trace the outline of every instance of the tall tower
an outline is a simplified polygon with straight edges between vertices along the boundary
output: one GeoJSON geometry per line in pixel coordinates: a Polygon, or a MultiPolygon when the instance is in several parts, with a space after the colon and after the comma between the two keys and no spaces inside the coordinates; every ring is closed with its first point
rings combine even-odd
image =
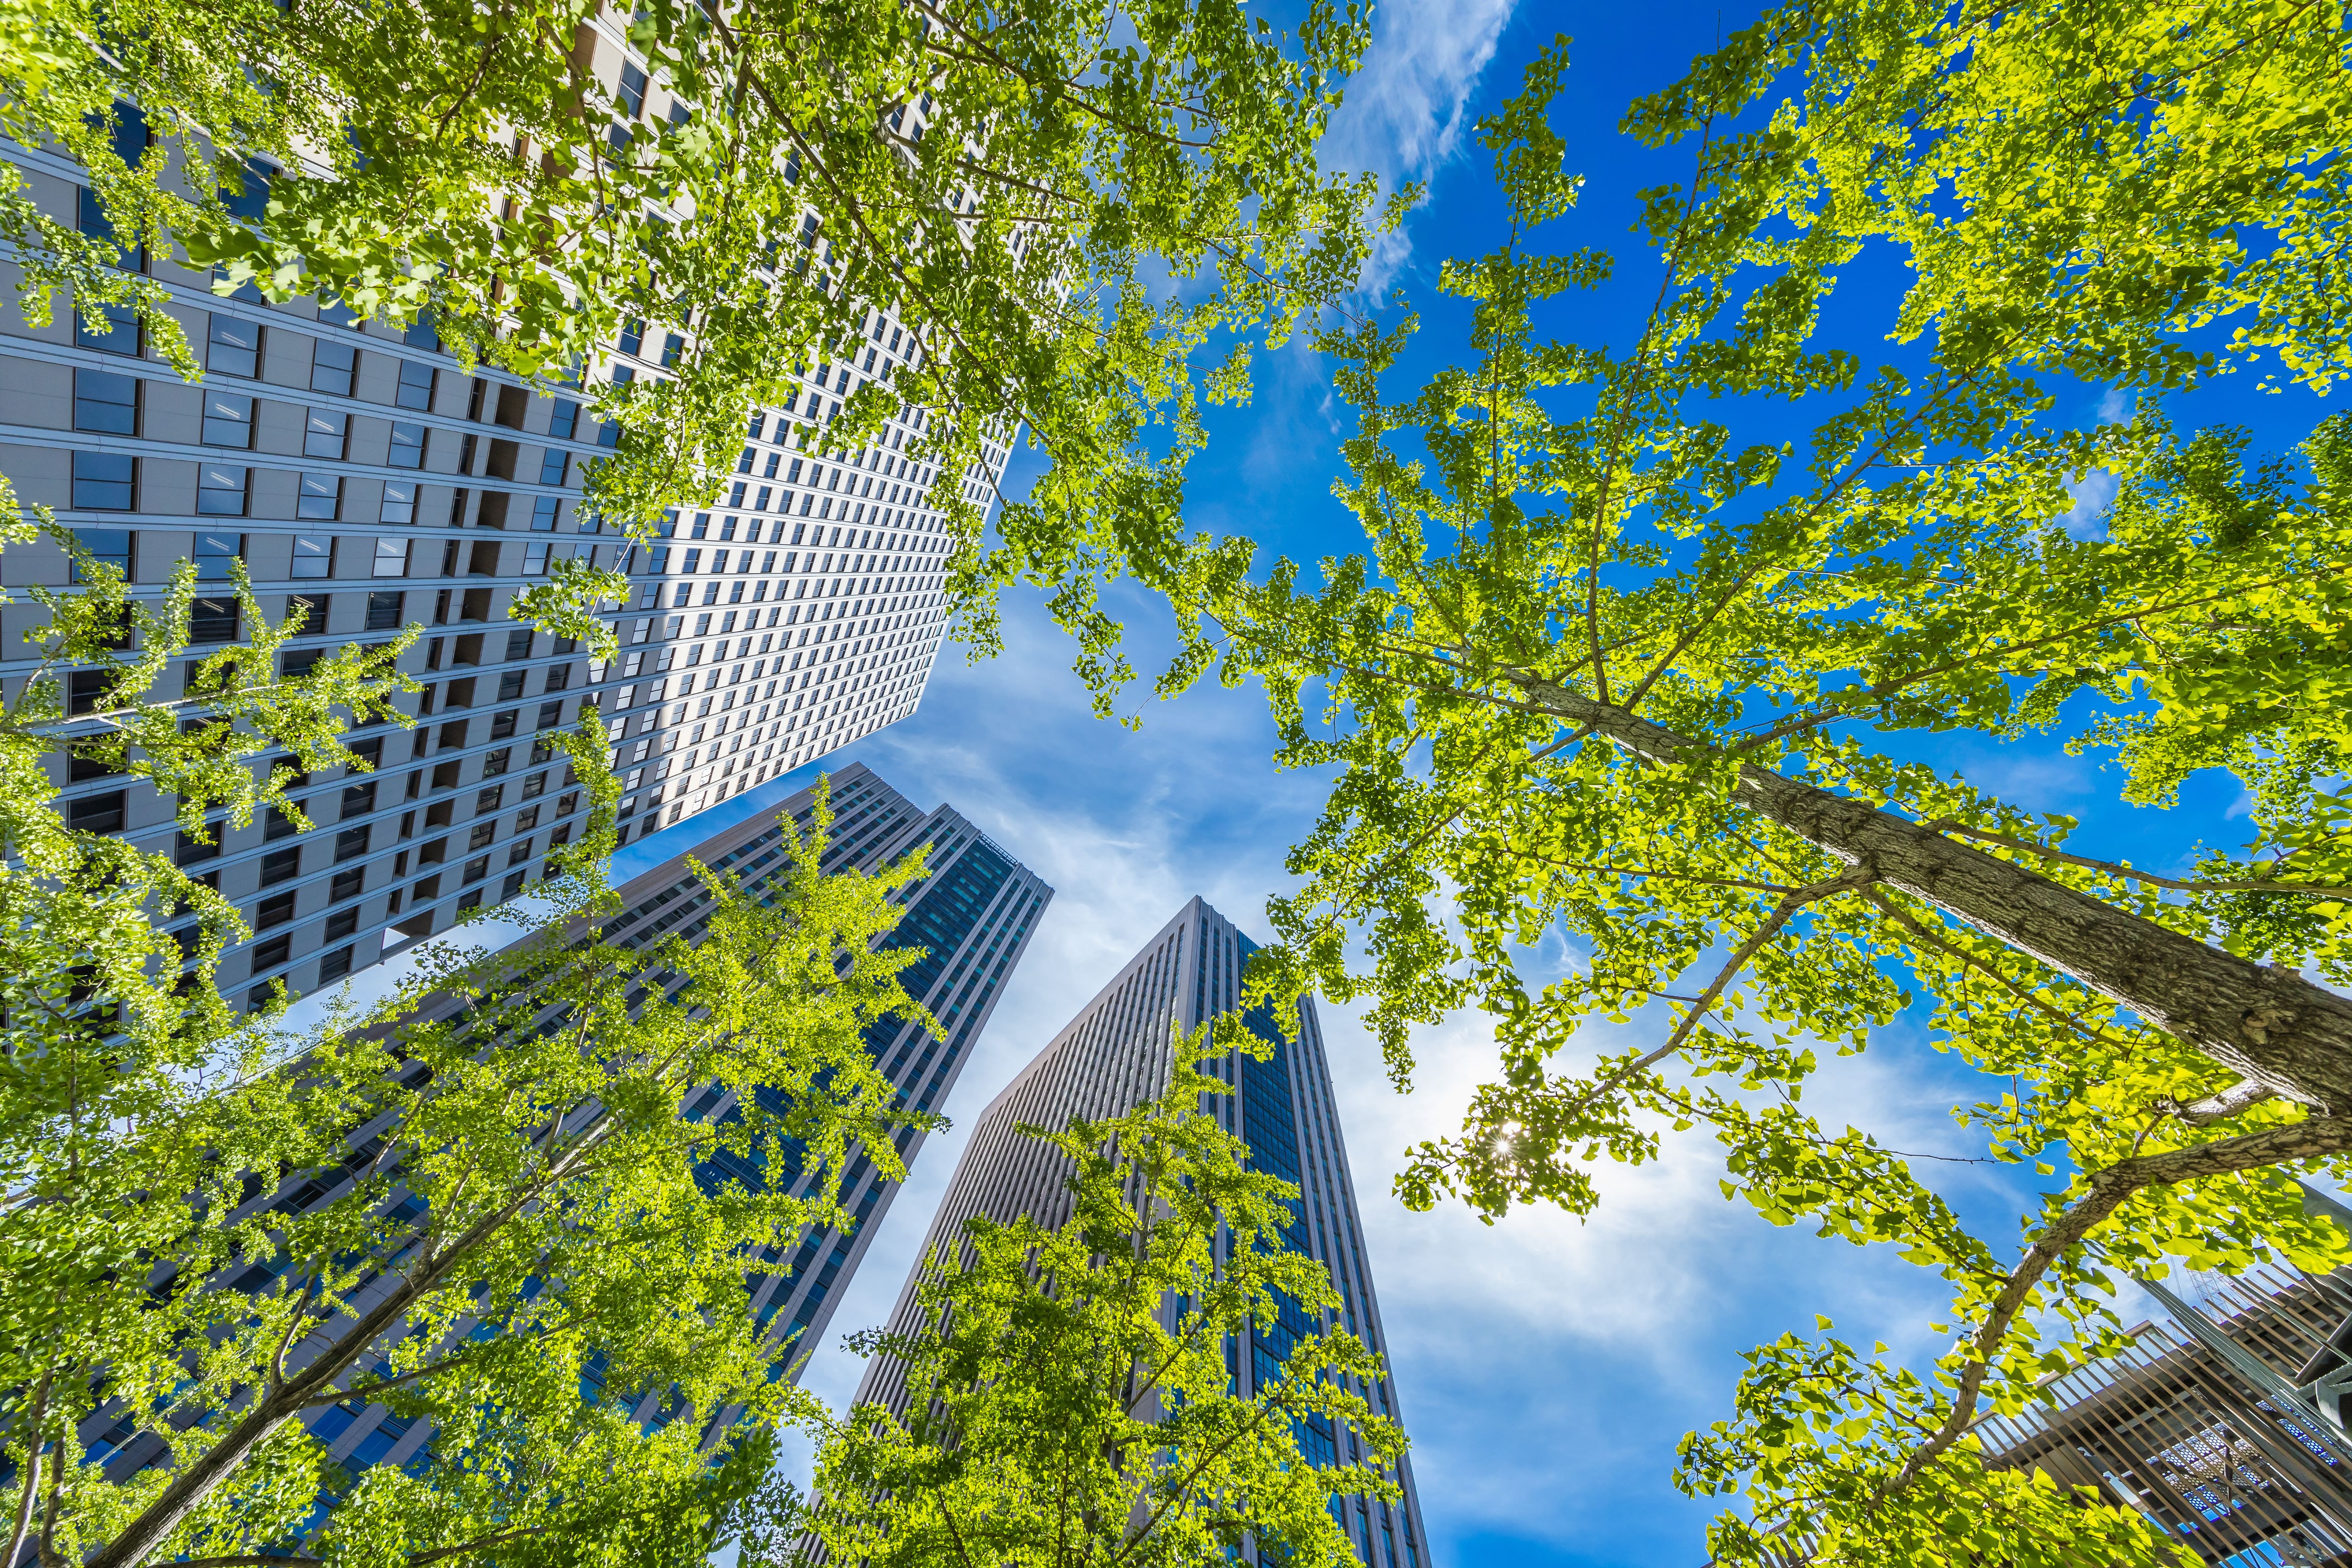
{"type": "MultiPolygon", "coordinates": [[[[1023,953],[1054,890],[947,805],[923,812],[863,764],[854,764],[833,776],[834,824],[824,871],[880,869],[920,845],[930,844],[929,874],[900,894],[907,909],[891,944],[926,947],[927,956],[900,973],[902,985],[938,1017],[947,1035],[936,1043],[908,1021],[885,1020],[866,1042],[908,1101],[927,1110],[948,1092],[1023,953]]],[[[774,1340],[824,1331],[844,1276],[853,1271],[898,1188],[862,1153],[855,1157],[842,1186],[842,1202],[857,1216],[854,1229],[812,1232],[789,1257],[766,1258],[752,1282],[754,1311],[774,1340]]],[[[625,908],[605,927],[612,939],[637,944],[678,931],[693,942],[706,930],[710,900],[682,855],[634,879],[619,890],[625,908]]],[[[380,1405],[342,1404],[312,1412],[305,1420],[333,1458],[360,1470],[383,1462],[404,1463],[431,1438],[430,1426],[414,1426],[380,1405]]],[[[714,836],[687,852],[715,871],[734,873],[753,894],[786,865],[781,816],[804,833],[814,817],[813,787],[784,800],[777,816],[756,816],[714,836]]],[[[116,1483],[167,1459],[163,1437],[143,1425],[143,1412],[109,1405],[79,1434],[90,1458],[116,1483]]],[[[305,1210],[336,1201],[349,1191],[347,1170],[324,1182],[303,1183],[298,1201],[305,1210]]],[[[684,1109],[705,1120],[725,1116],[733,1100],[715,1085],[684,1109]]],[[[243,1271],[227,1289],[266,1289],[271,1270],[243,1271]]],[[[897,1139],[901,1157],[911,1166],[922,1137],[909,1131],[897,1139]]],[[[660,1395],[648,1395],[637,1414],[646,1422],[665,1417],[660,1395]]],[[[263,1192],[250,1201],[255,1213],[286,1201],[281,1193],[263,1192]]],[[[363,1292],[353,1303],[358,1317],[379,1298],[363,1292]]],[[[731,1173],[751,1183],[766,1177],[743,1167],[731,1173]]],[[[436,1010],[456,1011],[463,999],[450,999],[436,1010]]],[[[296,1365],[316,1352],[297,1347],[296,1365]]],[[[369,1289],[390,1289],[388,1276],[369,1289]]]]}
{"type": "MultiPolygon", "coordinates": [[[[309,612],[283,662],[297,674],[336,647],[425,626],[401,668],[425,689],[400,700],[416,728],[379,727],[352,738],[375,770],[307,779],[296,796],[319,830],[299,836],[282,819],[221,830],[208,846],[175,834],[173,803],[123,780],[57,769],[70,825],[169,853],[244,910],[256,937],[221,963],[223,991],[257,997],[279,980],[297,994],[336,983],[480,906],[515,897],[543,873],[545,853],[577,831],[583,800],[533,735],[574,722],[593,698],[614,733],[626,841],[821,756],[914,711],[940,646],[946,527],[928,500],[936,472],[911,454],[929,414],[903,406],[883,436],[857,451],[835,450],[829,435],[843,397],[903,366],[919,347],[893,310],[870,310],[860,343],[813,365],[782,405],[756,411],[718,505],[658,521],[654,542],[636,546],[583,507],[583,476],[622,433],[593,416],[578,386],[537,388],[484,364],[463,375],[430,326],[360,321],[338,306],[215,292],[211,272],[142,249],[120,259],[162,286],[204,368],[198,384],[182,383],[128,308],[104,307],[96,330],[64,300],[45,325],[0,310],[0,465],[26,504],[47,504],[92,556],[121,570],[134,597],[156,601],[184,558],[200,578],[191,649],[157,689],[175,700],[194,661],[250,636],[229,581],[241,562],[266,615],[309,612]],[[507,617],[514,595],[574,557],[631,575],[628,599],[607,614],[622,649],[609,663],[507,617]]],[[[639,121],[670,113],[672,96],[627,50],[625,15],[605,7],[583,24],[580,62],[639,121]]],[[[69,229],[112,235],[79,166],[52,151],[0,140],[31,201],[69,229]]],[[[677,344],[625,331],[588,376],[614,384],[661,377],[677,344]]],[[[7,550],[0,574],[6,586],[68,584],[70,558],[44,539],[7,550]]],[[[40,663],[21,635],[46,617],[22,595],[0,613],[0,681],[20,680],[40,663]]],[[[974,502],[991,505],[1011,449],[1003,430],[957,483],[974,502]]],[[[136,162],[151,140],[139,110],[121,104],[119,152],[136,162]]]]}
{"type": "MultiPolygon", "coordinates": [[[[1049,1146],[1017,1132],[1019,1123],[1060,1127],[1071,1118],[1117,1115],[1157,1097],[1171,1076],[1171,1023],[1186,1031],[1238,1005],[1241,970],[1255,945],[1237,928],[1195,896],[982,1110],[926,1239],[923,1254],[957,1247],[967,1218],[1029,1216],[1055,1226],[1070,1217],[1066,1160],[1049,1146]]],[[[1250,1144],[1252,1167],[1279,1176],[1301,1189],[1290,1243],[1325,1264],[1344,1300],[1339,1320],[1374,1351],[1386,1350],[1317,1014],[1310,999],[1302,1003],[1298,1040],[1286,1042],[1273,1018],[1253,1012],[1247,1026],[1274,1047],[1268,1061],[1231,1054],[1208,1064],[1234,1090],[1221,1102],[1224,1123],[1250,1144]]],[[[1347,1499],[1340,1519],[1367,1568],[1423,1568],[1426,1538],[1409,1460],[1400,1468],[1405,1495],[1397,1505],[1347,1499]]],[[[1272,1378],[1297,1338],[1326,1327],[1286,1305],[1272,1330],[1246,1331],[1229,1351],[1236,1388],[1246,1395],[1272,1378]]],[[[879,1358],[868,1366],[856,1399],[904,1412],[904,1366],[879,1358]]],[[[903,1288],[890,1323],[894,1332],[912,1332],[919,1261],[903,1288]]],[[[1402,1419],[1391,1375],[1360,1390],[1380,1413],[1402,1419]]],[[[1322,1463],[1347,1459],[1310,1426],[1305,1435],[1311,1449],[1320,1436],[1322,1463]]]]}

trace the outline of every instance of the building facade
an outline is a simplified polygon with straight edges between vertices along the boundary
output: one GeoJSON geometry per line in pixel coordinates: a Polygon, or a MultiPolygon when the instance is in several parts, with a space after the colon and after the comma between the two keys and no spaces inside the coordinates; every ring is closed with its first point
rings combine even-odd
{"type": "MultiPolygon", "coordinates": [[[[902,407],[884,437],[856,452],[832,452],[824,433],[844,397],[919,351],[891,310],[873,310],[857,349],[810,367],[793,396],[754,416],[719,506],[663,520],[656,541],[637,545],[581,509],[583,472],[620,435],[585,413],[577,387],[535,388],[487,366],[464,376],[426,325],[396,330],[313,303],[215,294],[211,274],[142,250],[122,257],[170,291],[170,310],[205,368],[198,384],[182,382],[126,309],[92,326],[63,299],[46,326],[0,310],[0,471],[145,595],[156,598],[184,559],[215,595],[198,600],[187,664],[168,674],[158,695],[176,699],[194,661],[247,634],[228,579],[241,561],[266,615],[308,610],[285,664],[297,672],[333,647],[425,627],[401,667],[425,689],[402,702],[416,728],[382,727],[356,737],[375,771],[306,781],[300,800],[317,832],[259,821],[209,847],[176,838],[170,802],[118,780],[65,778],[70,823],[167,849],[245,909],[256,938],[224,962],[220,983],[230,992],[311,991],[449,924],[464,909],[512,897],[542,873],[545,852],[575,832],[583,802],[532,736],[578,721],[583,701],[597,701],[614,733],[625,837],[665,826],[912,713],[939,650],[947,534],[925,498],[937,474],[909,455],[927,411],[902,407]],[[629,573],[630,597],[611,615],[623,651],[608,663],[507,617],[514,595],[568,557],[629,573]]],[[[89,234],[113,233],[70,160],[0,142],[44,212],[89,234]]],[[[658,117],[672,105],[622,47],[625,17],[599,11],[592,67],[628,113],[658,117]]],[[[588,374],[618,383],[661,376],[683,345],[626,331],[588,374]]],[[[67,584],[69,556],[46,539],[0,557],[0,585],[67,584]]],[[[23,636],[45,618],[21,594],[0,612],[0,684],[19,681],[36,666],[23,636]]],[[[1000,439],[961,480],[966,496],[988,503],[1010,450],[1000,439]]],[[[147,144],[136,110],[122,105],[126,157],[147,144]]]]}
{"type": "MultiPolygon", "coordinates": [[[[1120,1114],[1163,1092],[1172,1068],[1171,1025],[1187,1032],[1239,1005],[1241,973],[1255,944],[1197,896],[1163,928],[982,1112],[926,1238],[923,1253],[952,1254],[968,1218],[1028,1216],[1054,1227],[1070,1218],[1066,1158],[1016,1128],[1120,1114]]],[[[1302,1005],[1298,1039],[1287,1042],[1272,1018],[1253,1014],[1246,1023],[1274,1047],[1267,1062],[1234,1053],[1208,1064],[1234,1090],[1220,1100],[1225,1125],[1250,1144],[1252,1167],[1280,1176],[1301,1189],[1290,1241],[1325,1264],[1345,1303],[1335,1317],[1373,1350],[1386,1352],[1387,1342],[1369,1268],[1319,1024],[1311,999],[1302,1005]]],[[[1397,1505],[1342,1499],[1334,1507],[1367,1568],[1424,1568],[1427,1541],[1409,1459],[1401,1468],[1404,1496],[1397,1505]]],[[[1249,1331],[1227,1347],[1235,1388],[1246,1396],[1272,1379],[1297,1339],[1334,1326],[1286,1301],[1273,1328],[1249,1331]]],[[[868,1368],[856,1397],[902,1414],[907,1395],[902,1364],[878,1357],[868,1368]]],[[[1326,1463],[1359,1459],[1351,1438],[1312,1428],[1303,1434],[1314,1458],[1326,1463]]],[[[1391,1375],[1357,1389],[1382,1415],[1402,1418],[1391,1375]]],[[[912,1332],[919,1263],[904,1286],[891,1320],[893,1332],[912,1332]]]]}
{"type": "MultiPolygon", "coordinates": [[[[868,1045],[908,1103],[928,1110],[948,1093],[1030,941],[1054,890],[947,805],[923,812],[861,763],[849,766],[833,779],[834,828],[822,869],[875,871],[929,844],[928,875],[899,894],[905,911],[892,944],[928,948],[926,956],[900,974],[902,984],[940,1019],[945,1037],[935,1041],[910,1022],[887,1020],[869,1035],[868,1045]]],[[[776,815],[748,819],[633,879],[620,889],[625,910],[605,927],[609,938],[636,945],[678,932],[696,940],[705,929],[710,900],[686,861],[688,853],[716,871],[734,874],[753,895],[790,862],[781,842],[786,823],[804,833],[814,821],[814,791],[804,790],[782,802],[776,815]]],[[[774,1341],[815,1342],[898,1187],[861,1152],[854,1155],[840,1192],[856,1225],[813,1233],[750,1279],[755,1313],[774,1341]]],[[[326,1406],[307,1419],[333,1458],[361,1469],[383,1462],[405,1463],[431,1436],[376,1403],[326,1406]]],[[[166,1458],[164,1444],[133,1412],[109,1409],[91,1419],[79,1435],[89,1458],[118,1483],[166,1458]]],[[[298,1179],[295,1199],[307,1208],[335,1202],[352,1180],[349,1170],[317,1180],[298,1179]]],[[[690,1117],[709,1121],[727,1116],[732,1098],[715,1087],[684,1107],[690,1117]]],[[[363,1315],[393,1281],[389,1276],[353,1300],[351,1318],[363,1315]]],[[[257,1291],[269,1284],[270,1268],[243,1272],[228,1288],[257,1291]]],[[[902,1131],[896,1145],[909,1166],[919,1151],[923,1134],[902,1131]]],[[[644,1421],[667,1418],[656,1394],[636,1412],[644,1421]]],[[[352,1133],[353,1148],[366,1148],[381,1128],[370,1122],[352,1133]]],[[[284,1193],[257,1195],[257,1211],[290,1201],[284,1193]]],[[[748,1182],[766,1179],[760,1171],[729,1170],[748,1182]]],[[[298,1346],[291,1359],[298,1367],[310,1357],[298,1346]]],[[[583,1393],[598,1381],[592,1367],[583,1393]]]]}

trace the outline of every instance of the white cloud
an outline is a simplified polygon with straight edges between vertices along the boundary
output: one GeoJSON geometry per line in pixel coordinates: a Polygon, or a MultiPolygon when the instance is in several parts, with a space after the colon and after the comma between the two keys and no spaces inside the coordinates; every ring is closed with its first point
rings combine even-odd
{"type": "Polygon", "coordinates": [[[2072,504],[2060,521],[2069,534],[2078,538],[2097,538],[2105,532],[2106,516],[2119,488],[2116,479],[2108,469],[2096,468],[2069,479],[2064,488],[2072,504]]]}
{"type": "MultiPolygon", "coordinates": [[[[1374,38],[1362,67],[1348,82],[1345,100],[1326,136],[1320,160],[1331,171],[1369,171],[1380,176],[1384,194],[1411,180],[1427,179],[1457,153],[1471,120],[1471,100],[1516,8],[1516,0],[1388,0],[1374,10],[1374,38]]],[[[1409,233],[1402,230],[1379,241],[1362,283],[1367,291],[1380,292],[1412,254],[1409,233]]]]}

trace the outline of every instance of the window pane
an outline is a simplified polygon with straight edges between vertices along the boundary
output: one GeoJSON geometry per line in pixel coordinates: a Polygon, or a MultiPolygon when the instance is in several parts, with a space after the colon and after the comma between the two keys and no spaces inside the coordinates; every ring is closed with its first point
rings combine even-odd
{"type": "Polygon", "coordinates": [[[76,311],[77,342],[81,348],[134,357],[142,353],[143,329],[133,308],[93,301],[79,305],[76,311]]]}
{"type": "Polygon", "coordinates": [[[530,528],[534,531],[552,531],[556,526],[560,498],[544,495],[534,500],[530,528]]]}
{"type": "MultiPolygon", "coordinates": [[[[401,577],[406,574],[410,544],[408,541],[394,539],[378,539],[375,543],[373,574],[377,577],[401,577]]],[[[372,613],[374,600],[387,595],[372,595],[372,613]]],[[[388,624],[397,624],[395,608],[394,621],[388,624]]],[[[389,595],[395,603],[399,595],[389,595]]]]}
{"type": "Polygon", "coordinates": [[[425,426],[414,423],[395,422],[393,426],[388,460],[389,466],[403,468],[420,468],[422,463],[425,436],[425,426]]]}
{"type": "Polygon", "coordinates": [[[539,482],[543,485],[559,486],[563,484],[568,460],[568,454],[560,449],[551,448],[543,452],[539,482]]]}
{"type": "Polygon", "coordinates": [[[314,362],[311,381],[311,390],[341,395],[352,395],[357,351],[352,343],[320,340],[313,344],[314,362]]]}
{"type": "Polygon", "coordinates": [[[85,369],[75,371],[74,427],[78,430],[130,436],[137,434],[138,383],[135,377],[85,369]]]}
{"type": "Polygon", "coordinates": [[[136,460],[128,455],[79,451],[73,453],[71,494],[72,505],[79,510],[130,510],[135,508],[136,460]]]}
{"type": "MultiPolygon", "coordinates": [[[[296,579],[325,578],[331,575],[333,543],[331,536],[297,535],[294,541],[291,576],[296,579]]],[[[305,475],[306,489],[313,477],[305,475]]]]}
{"type": "MultiPolygon", "coordinates": [[[[340,516],[341,479],[333,474],[305,473],[300,478],[298,517],[303,520],[331,521],[340,516]]],[[[297,559],[297,576],[302,574],[299,570],[300,552],[298,545],[297,559]]]]}
{"type": "Polygon", "coordinates": [[[436,374],[434,367],[417,361],[403,361],[401,367],[395,400],[399,406],[418,411],[430,411],[436,374]]]}
{"type": "Polygon", "coordinates": [[[567,440],[573,438],[580,405],[566,399],[556,399],[551,416],[550,433],[555,439],[567,440]]]}
{"type": "MultiPolygon", "coordinates": [[[[133,532],[130,530],[78,528],[72,531],[79,548],[100,564],[112,567],[127,580],[131,574],[133,532]]],[[[81,563],[78,559],[73,563],[73,574],[77,582],[83,580],[81,563]]]]}
{"type": "MultiPolygon", "coordinates": [[[[198,578],[221,579],[230,576],[229,563],[242,556],[244,535],[200,532],[194,536],[194,557],[198,578]]],[[[242,469],[233,471],[242,476],[242,469]]]]}
{"type": "Polygon", "coordinates": [[[341,411],[311,407],[307,413],[304,456],[340,461],[345,456],[348,424],[348,416],[341,411]]]}
{"type": "Polygon", "coordinates": [[[216,313],[211,317],[206,365],[208,372],[251,378],[257,374],[262,329],[259,324],[216,313]]]}
{"type": "Polygon", "coordinates": [[[203,444],[245,449],[250,447],[252,440],[252,400],[249,396],[208,390],[205,396],[202,434],[203,444]]]}

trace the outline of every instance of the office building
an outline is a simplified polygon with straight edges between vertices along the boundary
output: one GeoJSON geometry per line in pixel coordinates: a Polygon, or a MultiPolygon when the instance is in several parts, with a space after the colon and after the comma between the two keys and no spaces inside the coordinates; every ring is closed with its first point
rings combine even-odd
{"type": "MultiPolygon", "coordinates": [[[[297,994],[335,982],[478,906],[513,897],[543,871],[545,852],[576,832],[583,801],[532,739],[597,700],[614,733],[626,837],[664,826],[912,713],[940,647],[946,534],[925,498],[935,474],[909,455],[928,412],[903,406],[883,438],[856,453],[830,454],[823,433],[845,396],[919,353],[913,333],[887,309],[872,310],[858,347],[812,364],[793,397],[753,416],[719,504],[661,521],[656,541],[638,547],[582,509],[583,472],[620,435],[585,412],[577,387],[537,389],[487,366],[463,376],[425,323],[398,331],[331,307],[215,295],[210,274],[141,250],[122,258],[170,290],[170,310],[205,368],[199,384],[181,382],[128,310],[109,308],[96,331],[61,297],[46,326],[0,310],[0,472],[151,598],[188,559],[202,583],[189,655],[158,693],[176,699],[194,661],[247,634],[228,579],[241,561],[267,616],[305,605],[309,620],[283,658],[295,673],[345,642],[383,642],[411,622],[426,631],[401,665],[425,690],[402,701],[416,729],[385,725],[354,738],[376,771],[309,780],[297,796],[318,831],[260,820],[208,847],[175,837],[172,803],[114,781],[61,777],[69,823],[168,850],[244,909],[256,936],[223,962],[223,989],[255,995],[279,979],[297,994]],[[623,651],[607,664],[507,617],[514,595],[567,557],[627,571],[631,594],[611,615],[623,651]]],[[[50,152],[0,142],[43,212],[88,234],[112,235],[74,163],[50,152]]],[[[628,114],[667,115],[669,97],[622,47],[623,15],[599,9],[591,66],[628,114]]],[[[683,344],[628,330],[587,374],[616,383],[660,377],[683,344]]],[[[44,616],[20,592],[0,614],[0,683],[21,679],[36,664],[22,636],[44,616]]],[[[0,584],[67,584],[69,558],[46,539],[0,556],[0,584]]],[[[962,480],[964,494],[986,504],[1010,450],[999,438],[962,480]]],[[[143,121],[121,105],[126,157],[146,146],[143,121]]],[[[266,195],[251,194],[231,207],[257,220],[266,195]]],[[[85,710],[99,691],[94,678],[71,691],[85,710]]]]}
{"type": "MultiPolygon", "coordinates": [[[[1241,972],[1255,945],[1237,928],[1196,897],[981,1112],[922,1249],[952,1257],[968,1217],[1027,1215],[1050,1227],[1068,1220],[1067,1162],[1057,1151],[1016,1131],[1019,1124],[1061,1126],[1072,1118],[1120,1114],[1160,1095],[1172,1069],[1171,1023],[1186,1031],[1238,1005],[1241,972]]],[[[1252,1016],[1248,1026],[1274,1047],[1267,1062],[1234,1053],[1209,1064],[1234,1090],[1221,1100],[1225,1124],[1250,1144],[1253,1167],[1279,1176],[1301,1189],[1291,1242],[1326,1264],[1345,1302],[1339,1319],[1370,1348],[1385,1352],[1387,1342],[1368,1265],[1318,1020],[1311,1000],[1302,1003],[1299,1037],[1290,1043],[1270,1019],[1252,1016]]],[[[1423,1568],[1427,1542],[1409,1461],[1402,1468],[1404,1498],[1396,1505],[1342,1499],[1336,1510],[1368,1568],[1423,1568]]],[[[1272,1378],[1297,1338],[1328,1327],[1286,1302],[1274,1327],[1240,1335],[1229,1352],[1236,1388],[1246,1396],[1272,1378]]],[[[879,1358],[868,1366],[857,1399],[904,1413],[904,1366],[879,1358]]],[[[1314,1422],[1302,1431],[1312,1457],[1327,1463],[1360,1457],[1333,1449],[1334,1435],[1314,1422]]],[[[895,1333],[912,1332],[919,1264],[902,1289],[890,1326],[895,1333]]],[[[1360,1390],[1377,1412],[1402,1418],[1391,1375],[1360,1390]]]]}
{"type": "MultiPolygon", "coordinates": [[[[948,805],[923,812],[863,765],[854,763],[834,778],[835,825],[822,869],[875,871],[929,844],[928,875],[899,894],[906,911],[890,942],[927,948],[926,957],[901,973],[901,983],[940,1022],[944,1037],[934,1040],[910,1021],[887,1020],[870,1032],[867,1043],[908,1104],[931,1110],[950,1090],[1026,947],[1054,890],[948,805]]],[[[822,1334],[846,1279],[898,1188],[858,1152],[841,1185],[842,1203],[857,1216],[853,1230],[830,1228],[806,1236],[788,1258],[772,1256],[751,1281],[755,1313],[777,1342],[822,1334]]],[[[681,855],[628,881],[619,891],[625,909],[605,928],[610,938],[639,945],[677,932],[694,941],[704,931],[710,900],[681,855]]],[[[704,841],[688,853],[714,870],[733,874],[754,894],[786,864],[781,816],[805,832],[814,817],[814,791],[804,790],[782,802],[777,814],[752,817],[704,841]]],[[[346,1404],[314,1412],[308,1424],[335,1458],[357,1468],[407,1461],[431,1436],[377,1404],[346,1404]]],[[[80,1434],[89,1462],[104,1464],[109,1480],[120,1482],[164,1459],[164,1445],[135,1413],[110,1408],[91,1418],[80,1434]]],[[[320,1180],[289,1182],[305,1208],[334,1203],[349,1187],[348,1169],[320,1180]]],[[[706,1121],[726,1116],[732,1100],[716,1086],[686,1106],[688,1114],[706,1121]]],[[[229,1289],[266,1289],[274,1269],[258,1265],[239,1274],[229,1289]]],[[[352,1317],[362,1315],[394,1280],[388,1275],[353,1300],[352,1317]]],[[[909,1130],[896,1140],[901,1157],[911,1165],[924,1137],[909,1130]]],[[[649,1395],[636,1415],[645,1421],[667,1419],[660,1395],[649,1395]]],[[[289,1201],[285,1194],[264,1194],[252,1202],[256,1212],[289,1201]]],[[[751,1182],[766,1179],[761,1172],[730,1168],[729,1173],[751,1182]]],[[[355,1144],[373,1131],[373,1124],[354,1131],[355,1144]]],[[[310,1359],[299,1346],[292,1364],[310,1359]]]]}

